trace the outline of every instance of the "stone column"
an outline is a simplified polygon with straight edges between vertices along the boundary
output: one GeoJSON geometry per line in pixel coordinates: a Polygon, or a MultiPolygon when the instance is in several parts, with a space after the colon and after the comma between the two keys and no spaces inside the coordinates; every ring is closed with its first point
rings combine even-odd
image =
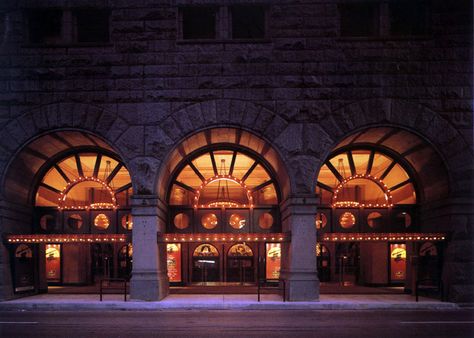
{"type": "Polygon", "coordinates": [[[283,231],[291,231],[291,242],[282,244],[282,261],[281,278],[285,280],[286,286],[286,296],[288,301],[310,301],[319,300],[319,280],[317,275],[315,246],[316,244],[316,229],[315,225],[316,205],[317,201],[313,195],[308,197],[291,197],[281,204],[281,208],[283,227],[283,231]]]}
{"type": "Polygon", "coordinates": [[[155,301],[160,300],[169,294],[169,284],[166,269],[166,248],[162,245],[157,245],[157,233],[165,231],[165,221],[159,207],[159,199],[153,195],[137,195],[132,197],[133,235],[133,265],[130,292],[131,299],[150,301],[155,301]]]}
{"type": "Polygon", "coordinates": [[[458,303],[470,303],[474,302],[474,198],[470,195],[468,196],[454,198],[444,201],[439,201],[423,205],[421,209],[421,222],[422,226],[420,230],[423,232],[441,232],[447,234],[447,238],[444,244],[442,276],[441,277],[443,284],[443,296],[445,300],[458,303]]]}

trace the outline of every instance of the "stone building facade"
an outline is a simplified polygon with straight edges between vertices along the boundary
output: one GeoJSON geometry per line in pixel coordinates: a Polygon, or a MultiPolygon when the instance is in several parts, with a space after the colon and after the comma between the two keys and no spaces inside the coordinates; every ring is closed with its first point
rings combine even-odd
{"type": "MultiPolygon", "coordinates": [[[[347,144],[356,145],[356,137],[369,136],[363,146],[379,148],[405,158],[417,188],[417,233],[443,233],[442,279],[445,298],[460,303],[474,300],[474,255],[472,65],[472,3],[468,1],[424,1],[417,7],[402,1],[381,1],[311,0],[307,1],[183,0],[89,1],[40,0],[36,1],[3,1],[0,5],[0,231],[3,236],[0,246],[0,299],[6,299],[22,295],[15,291],[14,255],[7,236],[35,234],[35,195],[46,165],[73,149],[101,149],[119,159],[129,171],[133,193],[130,206],[133,217],[133,266],[131,282],[132,299],[159,300],[169,293],[169,281],[166,271],[166,246],[156,238],[167,232],[170,217],[169,188],[179,164],[197,151],[225,145],[228,149],[244,151],[266,162],[279,189],[280,233],[291,233],[291,239],[281,244],[281,278],[285,280],[289,300],[314,300],[319,298],[319,282],[314,248],[316,244],[315,216],[322,196],[317,191],[318,173],[334,151],[347,144]],[[239,9],[252,18],[257,29],[238,34],[250,21],[239,24],[239,9]],[[423,14],[424,26],[420,28],[408,14],[414,9],[423,14]]],[[[41,263],[33,264],[34,293],[47,288],[41,263]]]]}

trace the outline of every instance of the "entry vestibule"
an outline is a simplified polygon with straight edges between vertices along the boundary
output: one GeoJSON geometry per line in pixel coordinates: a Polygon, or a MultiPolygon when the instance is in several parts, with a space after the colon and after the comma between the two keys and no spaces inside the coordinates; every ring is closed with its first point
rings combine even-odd
{"type": "Polygon", "coordinates": [[[279,281],[281,265],[281,243],[257,242],[206,242],[204,243],[167,243],[167,265],[168,275],[171,285],[223,285],[227,284],[254,285],[260,280],[271,284],[279,281]]]}

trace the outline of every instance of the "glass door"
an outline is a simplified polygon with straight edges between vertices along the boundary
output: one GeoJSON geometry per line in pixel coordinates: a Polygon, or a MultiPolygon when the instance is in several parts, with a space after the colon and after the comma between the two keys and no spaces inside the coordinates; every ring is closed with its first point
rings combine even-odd
{"type": "Polygon", "coordinates": [[[200,245],[194,250],[193,255],[192,280],[193,283],[205,284],[220,281],[220,260],[219,253],[213,245],[205,243],[200,245]]]}
{"type": "Polygon", "coordinates": [[[229,250],[227,256],[227,278],[227,282],[232,282],[242,284],[255,282],[255,274],[253,260],[253,253],[250,247],[244,243],[233,245],[229,250]]]}

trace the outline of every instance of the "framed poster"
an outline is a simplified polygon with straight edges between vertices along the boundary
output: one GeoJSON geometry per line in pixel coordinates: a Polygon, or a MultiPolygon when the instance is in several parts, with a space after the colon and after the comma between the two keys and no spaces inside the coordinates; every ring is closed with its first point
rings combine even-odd
{"type": "Polygon", "coordinates": [[[266,276],[265,274],[267,280],[278,280],[280,276],[281,260],[281,243],[266,243],[266,276]]]}
{"type": "Polygon", "coordinates": [[[390,278],[392,282],[401,282],[405,280],[406,276],[406,244],[390,244],[390,278]]]}
{"type": "Polygon", "coordinates": [[[167,263],[168,277],[170,282],[182,282],[181,265],[181,243],[168,243],[167,246],[167,263]]]}
{"type": "Polygon", "coordinates": [[[57,283],[61,282],[61,262],[60,264],[61,256],[61,244],[47,244],[45,253],[46,269],[46,278],[48,282],[57,283]]]}

